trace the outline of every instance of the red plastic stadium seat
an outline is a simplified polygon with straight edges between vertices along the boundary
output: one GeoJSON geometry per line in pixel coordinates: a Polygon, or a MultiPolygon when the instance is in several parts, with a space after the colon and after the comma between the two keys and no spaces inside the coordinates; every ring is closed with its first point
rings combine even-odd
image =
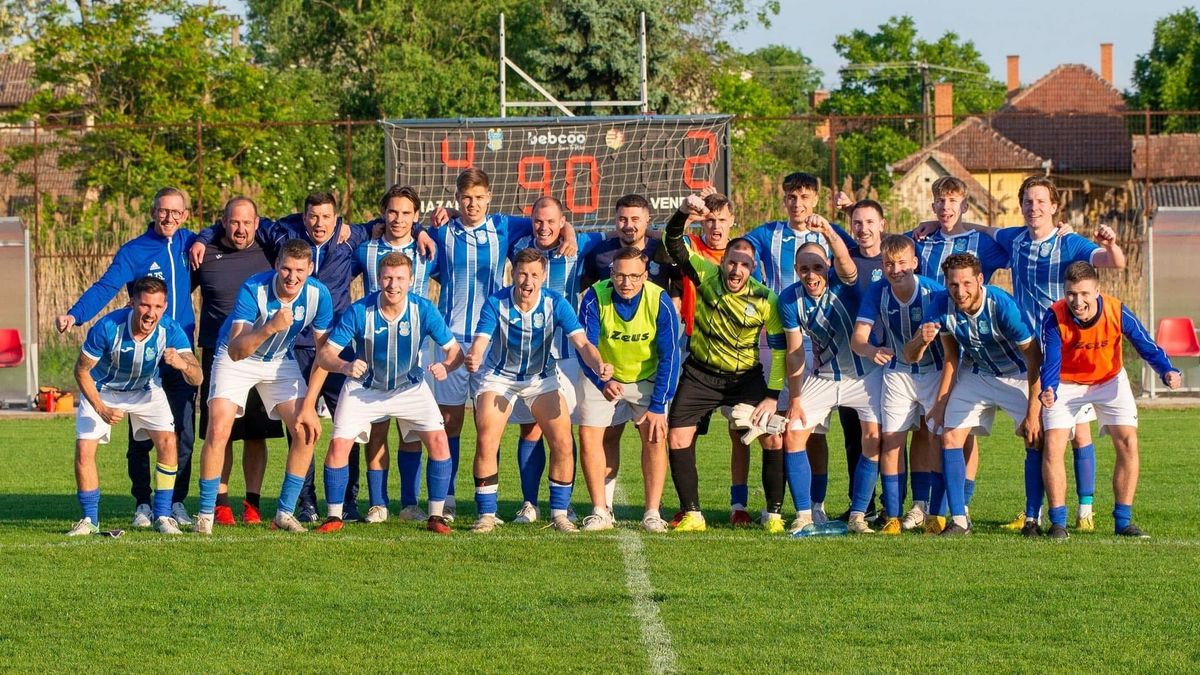
{"type": "Polygon", "coordinates": [[[1164,350],[1168,356],[1177,357],[1200,357],[1200,343],[1197,339],[1194,323],[1190,317],[1172,317],[1161,319],[1158,325],[1156,335],[1156,341],[1164,350]]]}
{"type": "Polygon", "coordinates": [[[0,329],[0,367],[14,367],[19,365],[23,362],[24,356],[24,351],[19,332],[15,329],[0,329]]]}

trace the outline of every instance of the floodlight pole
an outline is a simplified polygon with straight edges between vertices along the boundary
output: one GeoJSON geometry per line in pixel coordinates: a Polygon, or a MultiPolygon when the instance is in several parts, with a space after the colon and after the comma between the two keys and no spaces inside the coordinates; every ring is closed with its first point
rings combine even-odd
{"type": "Polygon", "coordinates": [[[506,63],[507,59],[506,54],[506,41],[505,18],[502,12],[499,16],[499,78],[500,86],[499,97],[500,107],[499,114],[501,118],[505,118],[507,109],[506,101],[506,63]]]}
{"type": "Polygon", "coordinates": [[[641,105],[641,111],[644,115],[649,113],[648,100],[648,73],[647,40],[646,21],[645,12],[639,13],[640,44],[640,83],[641,105]]]}

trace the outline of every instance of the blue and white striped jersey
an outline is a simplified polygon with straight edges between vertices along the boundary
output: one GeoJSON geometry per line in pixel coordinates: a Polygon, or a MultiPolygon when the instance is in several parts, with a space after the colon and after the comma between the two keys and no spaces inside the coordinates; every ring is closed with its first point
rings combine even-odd
{"type": "Polygon", "coordinates": [[[835,277],[824,293],[819,298],[812,298],[805,292],[802,281],[788,286],[779,297],[779,308],[785,332],[803,331],[811,340],[816,375],[834,380],[856,379],[874,370],[878,366],[854,354],[850,345],[860,301],[860,294],[856,287],[840,283],[835,277]]]}
{"type": "Polygon", "coordinates": [[[923,323],[940,321],[945,311],[947,297],[945,289],[938,283],[924,276],[916,275],[916,289],[907,304],[898,300],[886,279],[873,283],[862,300],[856,321],[874,326],[877,322],[883,324],[883,345],[894,350],[895,356],[886,367],[892,370],[908,371],[915,374],[942,370],[943,352],[939,341],[935,340],[926,351],[919,362],[912,364],[903,361],[903,346],[912,339],[923,323]]]}
{"type": "Polygon", "coordinates": [[[947,299],[947,310],[941,321],[942,325],[941,332],[953,336],[959,346],[959,367],[964,369],[970,368],[971,372],[1002,377],[1008,377],[1025,374],[1027,370],[1021,347],[1034,338],[1033,330],[1024,320],[1015,299],[1000,288],[988,285],[982,288],[983,298],[981,308],[973,315],[958,309],[947,299]]]}
{"type": "Polygon", "coordinates": [[[217,343],[218,352],[228,347],[229,337],[233,325],[238,323],[248,324],[254,329],[261,327],[283,306],[289,306],[293,314],[293,325],[288,331],[275,334],[262,343],[250,358],[261,361],[277,361],[294,359],[292,349],[298,336],[310,325],[316,334],[323,334],[330,329],[333,319],[333,302],[328,287],[310,276],[295,298],[288,303],[283,303],[276,293],[276,271],[259,273],[249,278],[241,288],[234,309],[227,318],[221,329],[217,343]]]}
{"type": "Polygon", "coordinates": [[[363,242],[355,252],[355,274],[363,274],[364,294],[370,294],[380,290],[378,274],[380,260],[390,252],[397,251],[406,255],[413,261],[412,284],[409,292],[421,297],[428,297],[430,275],[436,267],[436,253],[433,260],[427,260],[418,253],[415,238],[400,247],[393,248],[383,237],[363,242]]]}
{"type": "MultiPolygon", "coordinates": [[[[759,261],[759,273],[764,284],[778,295],[787,287],[796,282],[795,263],[796,253],[804,244],[812,242],[819,244],[825,249],[827,256],[831,254],[830,246],[822,234],[808,230],[794,230],[787,221],[772,221],[758,226],[743,236],[754,245],[759,261]]],[[[832,226],[848,247],[858,245],[846,232],[836,225],[832,226]]]]}
{"type": "Polygon", "coordinates": [[[523,380],[533,377],[548,377],[554,374],[556,360],[551,351],[554,331],[560,328],[568,336],[584,331],[571,304],[556,292],[543,288],[529,313],[521,312],[512,297],[514,289],[507,287],[492,295],[485,303],[475,332],[475,336],[487,336],[492,341],[485,364],[486,371],[517,380],[523,380]]]}
{"type": "Polygon", "coordinates": [[[168,316],[164,315],[154,330],[144,339],[135,341],[130,325],[133,315],[133,309],[126,307],[105,315],[90,328],[82,348],[82,354],[98,362],[90,371],[99,391],[135,391],[148,389],[153,385],[160,385],[159,364],[164,350],[168,348],[192,352],[190,341],[179,324],[168,316]]]}
{"type": "Polygon", "coordinates": [[[1064,287],[1063,276],[1067,266],[1074,262],[1081,261],[1091,262],[1096,251],[1101,250],[1099,246],[1083,237],[1072,233],[1061,237],[1054,231],[1044,239],[1034,240],[1026,226],[999,229],[995,232],[996,242],[1008,253],[1015,298],[1026,323],[1031,326],[1040,326],[1044,314],[1054,302],[1064,297],[1064,287]]]}
{"type": "Polygon", "coordinates": [[[475,228],[466,228],[458,218],[443,226],[427,230],[437,244],[435,267],[441,287],[438,306],[457,340],[465,343],[470,341],[482,309],[489,297],[502,288],[506,261],[510,242],[530,234],[532,225],[530,218],[505,215],[492,215],[475,228]]]}
{"type": "MultiPolygon", "coordinates": [[[[578,306],[581,291],[579,281],[583,268],[584,257],[598,244],[607,239],[607,234],[600,232],[576,233],[577,253],[572,256],[561,256],[553,249],[543,249],[535,244],[532,234],[513,240],[508,257],[512,262],[517,253],[527,248],[534,248],[547,257],[548,263],[547,276],[543,287],[562,295],[574,308],[578,306]]],[[[575,358],[575,352],[565,334],[561,330],[556,333],[554,341],[554,356],[558,359],[566,359],[575,358]]]]}
{"type": "Polygon", "coordinates": [[[916,240],[911,231],[904,234],[915,241],[920,266],[917,273],[944,285],[945,279],[941,266],[944,260],[953,254],[970,253],[974,255],[980,260],[985,283],[989,281],[996,270],[1008,267],[1009,259],[1007,252],[988,235],[974,230],[968,230],[959,234],[948,236],[940,229],[920,241],[916,240]]]}
{"type": "Polygon", "coordinates": [[[424,371],[420,364],[421,344],[425,337],[430,337],[438,346],[447,347],[456,341],[433,303],[410,292],[400,314],[390,321],[379,310],[379,293],[375,292],[357,301],[344,313],[327,341],[340,350],[350,345],[356,357],[367,363],[368,371],[359,379],[366,388],[392,392],[422,383],[424,371]]]}

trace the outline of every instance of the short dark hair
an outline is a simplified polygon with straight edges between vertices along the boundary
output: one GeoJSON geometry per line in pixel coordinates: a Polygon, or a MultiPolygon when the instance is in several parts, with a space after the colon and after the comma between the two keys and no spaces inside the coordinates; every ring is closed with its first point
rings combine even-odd
{"type": "Polygon", "coordinates": [[[412,272],[413,268],[413,262],[407,255],[399,251],[391,251],[383,256],[378,263],[378,271],[386,267],[408,267],[412,272]]]}
{"type": "Polygon", "coordinates": [[[289,258],[297,260],[312,260],[313,253],[309,244],[301,239],[289,239],[281,248],[278,255],[277,261],[285,258],[289,258]]]}
{"type": "Polygon", "coordinates": [[[852,219],[854,213],[861,208],[870,208],[876,210],[881,219],[885,217],[883,206],[878,201],[871,199],[861,199],[851,206],[849,212],[852,219]]]}
{"type": "Polygon", "coordinates": [[[474,167],[470,167],[461,172],[456,179],[456,191],[460,193],[473,187],[482,187],[490,191],[490,178],[486,172],[481,169],[474,167]]]}
{"type": "Polygon", "coordinates": [[[973,253],[956,253],[946,258],[941,265],[941,269],[944,275],[948,277],[952,270],[965,269],[970,269],[974,275],[982,275],[982,268],[980,260],[973,253]]]}
{"type": "Polygon", "coordinates": [[[244,196],[235,196],[227,201],[224,206],[222,215],[224,220],[228,220],[234,207],[240,204],[248,204],[253,208],[256,218],[258,214],[258,208],[256,203],[251,198],[244,196]]]}
{"type": "Polygon", "coordinates": [[[1027,191],[1035,187],[1043,187],[1047,188],[1052,202],[1057,206],[1061,206],[1059,191],[1051,179],[1043,176],[1038,176],[1034,175],[1025,179],[1019,188],[1018,195],[1018,203],[1023,203],[1024,196],[1027,191]]]}
{"type": "Polygon", "coordinates": [[[337,202],[336,198],[331,192],[325,191],[315,191],[308,194],[305,199],[303,204],[303,208],[306,212],[310,208],[327,204],[333,205],[335,212],[337,209],[337,202]]]}
{"type": "Polygon", "coordinates": [[[801,172],[795,172],[785,176],[782,180],[782,189],[786,193],[806,188],[815,192],[819,192],[820,188],[820,179],[812,174],[801,172]]]}
{"type": "Polygon", "coordinates": [[[615,205],[614,210],[618,210],[622,208],[632,207],[645,209],[648,213],[652,210],[648,201],[644,196],[637,194],[628,194],[619,198],[615,205]]]}
{"type": "Polygon", "coordinates": [[[612,260],[612,264],[619,260],[628,260],[637,259],[641,261],[644,265],[648,265],[648,259],[644,251],[632,246],[624,246],[615,253],[612,260]]]}
{"type": "Polygon", "coordinates": [[[801,245],[797,250],[797,257],[800,252],[811,251],[819,254],[827,262],[829,261],[830,257],[829,253],[823,245],[812,240],[801,245]]]}
{"type": "Polygon", "coordinates": [[[726,195],[719,193],[713,193],[703,198],[706,208],[711,212],[715,212],[727,208],[732,212],[733,210],[733,203],[726,195]]]}
{"type": "Polygon", "coordinates": [[[144,294],[148,293],[152,294],[157,293],[167,294],[167,287],[165,283],[162,279],[151,276],[145,276],[135,281],[129,293],[131,300],[144,294]]]}
{"type": "Polygon", "coordinates": [[[916,249],[915,242],[907,236],[898,234],[890,234],[883,236],[881,244],[881,252],[885,257],[898,254],[907,250],[916,256],[916,249]]]}
{"type": "Polygon", "coordinates": [[[419,214],[421,211],[421,201],[414,188],[407,186],[402,186],[398,184],[393,184],[381,197],[379,202],[380,212],[386,212],[389,202],[395,198],[403,198],[407,199],[413,204],[415,211],[419,214]]]}
{"type": "Polygon", "coordinates": [[[756,259],[758,258],[756,249],[752,241],[745,237],[736,237],[729,242],[725,249],[726,254],[735,248],[749,248],[756,259]]]}
{"type": "Polygon", "coordinates": [[[1096,267],[1085,261],[1078,261],[1069,265],[1066,269],[1064,275],[1064,281],[1074,283],[1089,280],[1094,280],[1099,282],[1100,277],[1096,267]]]}
{"type": "Polygon", "coordinates": [[[519,251],[513,259],[513,266],[514,270],[518,265],[536,262],[540,263],[543,268],[547,268],[547,260],[544,254],[532,247],[528,247],[519,251]]]}

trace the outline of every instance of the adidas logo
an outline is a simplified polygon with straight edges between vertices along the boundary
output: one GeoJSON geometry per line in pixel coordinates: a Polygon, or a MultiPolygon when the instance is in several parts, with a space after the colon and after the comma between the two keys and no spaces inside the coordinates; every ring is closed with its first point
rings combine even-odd
{"type": "Polygon", "coordinates": [[[157,271],[161,271],[161,267],[157,262],[153,262],[150,268],[148,269],[152,272],[157,271]]]}

